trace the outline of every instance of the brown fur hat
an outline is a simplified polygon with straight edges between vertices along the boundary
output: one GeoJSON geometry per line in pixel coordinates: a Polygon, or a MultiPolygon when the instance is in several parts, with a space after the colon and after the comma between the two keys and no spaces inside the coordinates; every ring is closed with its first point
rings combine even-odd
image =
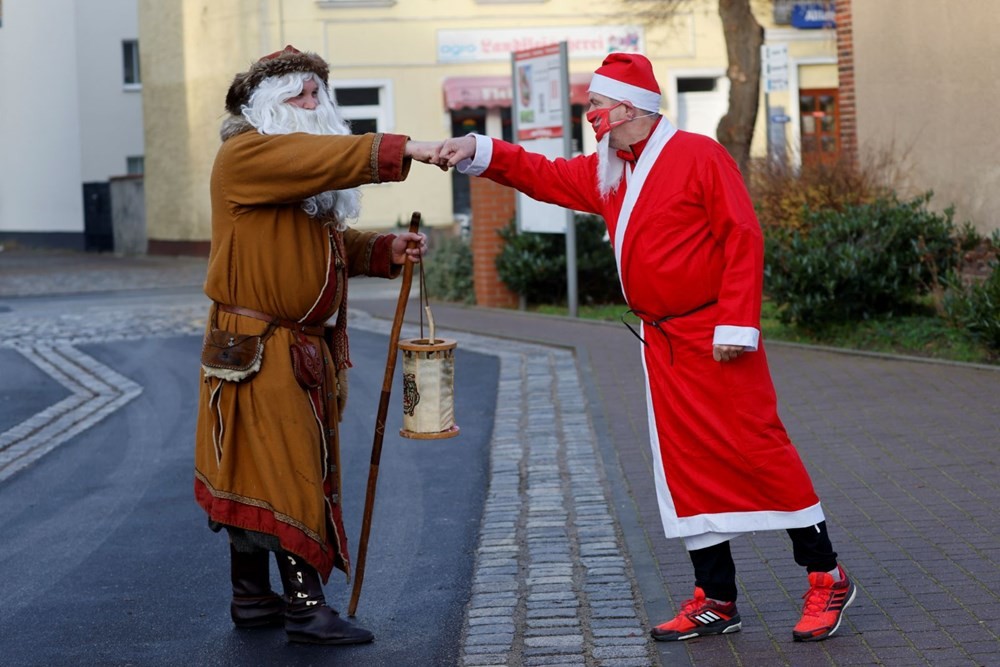
{"type": "Polygon", "coordinates": [[[249,70],[235,76],[226,96],[226,108],[229,113],[237,116],[241,114],[242,106],[248,104],[251,95],[261,82],[268,78],[296,72],[312,72],[319,76],[324,83],[328,85],[329,65],[318,55],[311,52],[302,52],[288,44],[283,50],[264,56],[250,66],[249,70]]]}

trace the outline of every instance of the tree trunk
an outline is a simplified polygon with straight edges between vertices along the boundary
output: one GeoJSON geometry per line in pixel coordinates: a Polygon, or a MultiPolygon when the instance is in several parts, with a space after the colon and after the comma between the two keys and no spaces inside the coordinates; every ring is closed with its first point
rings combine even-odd
{"type": "Polygon", "coordinates": [[[745,181],[749,178],[748,167],[751,143],[758,109],[761,62],[760,50],[764,40],[764,30],[754,17],[750,7],[750,0],[719,0],[719,12],[723,25],[728,57],[728,68],[727,75],[730,81],[729,106],[727,113],[720,121],[717,130],[717,138],[738,164],[745,181]]]}

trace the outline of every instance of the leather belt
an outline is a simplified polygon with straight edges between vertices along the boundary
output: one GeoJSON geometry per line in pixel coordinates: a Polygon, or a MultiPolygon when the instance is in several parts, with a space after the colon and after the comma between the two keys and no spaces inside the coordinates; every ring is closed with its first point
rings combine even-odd
{"type": "Polygon", "coordinates": [[[249,317],[267,322],[271,324],[295,331],[314,336],[323,336],[325,331],[325,325],[306,325],[290,320],[283,319],[272,316],[262,312],[238,306],[229,305],[216,302],[217,309],[223,312],[249,317]]]}

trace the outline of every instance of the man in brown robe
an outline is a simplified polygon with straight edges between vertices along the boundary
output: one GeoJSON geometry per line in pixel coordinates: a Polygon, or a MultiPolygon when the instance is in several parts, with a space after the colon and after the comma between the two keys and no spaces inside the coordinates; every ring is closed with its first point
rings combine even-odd
{"type": "Polygon", "coordinates": [[[212,300],[203,354],[195,458],[195,496],[214,530],[228,529],[233,591],[231,615],[238,628],[283,624],[290,641],[326,644],[364,643],[373,639],[372,633],[345,620],[326,604],[322,587],[335,567],[351,575],[341,510],[338,426],[347,395],[347,278],[354,275],[396,277],[405,261],[419,261],[425,247],[423,234],[381,234],[353,230],[346,221],[359,213],[359,185],[404,180],[413,159],[428,162],[439,143],[410,141],[406,136],[387,134],[352,136],[328,90],[328,65],[320,56],[290,47],[262,58],[235,78],[227,94],[222,139],[211,177],[212,241],[204,293],[212,300]],[[270,590],[269,557],[274,552],[286,596],[282,598],[270,590]]]}

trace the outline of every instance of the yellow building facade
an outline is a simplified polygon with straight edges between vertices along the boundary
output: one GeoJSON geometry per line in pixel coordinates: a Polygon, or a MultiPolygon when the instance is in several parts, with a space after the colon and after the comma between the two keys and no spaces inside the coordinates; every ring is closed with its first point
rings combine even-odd
{"type": "Polygon", "coordinates": [[[983,235],[1000,232],[1000,169],[997,158],[1000,144],[994,101],[1000,106],[1000,89],[995,82],[1000,58],[1000,14],[995,0],[958,0],[946,3],[935,0],[855,0],[843,3],[853,16],[843,51],[852,57],[857,121],[856,140],[861,152],[893,155],[903,194],[912,195],[930,190],[934,193],[931,205],[937,210],[953,206],[956,223],[970,222],[983,235]]]}
{"type": "MultiPolygon", "coordinates": [[[[397,132],[422,140],[436,140],[471,131],[510,137],[511,52],[560,41],[567,41],[574,116],[574,150],[587,152],[593,149],[593,135],[583,121],[589,77],[610,50],[638,50],[650,56],[663,92],[663,112],[679,127],[712,135],[727,106],[726,51],[717,0],[696,0],[683,4],[670,20],[648,25],[622,0],[139,0],[146,144],[146,206],[150,252],[205,251],[210,234],[208,181],[219,138],[225,94],[233,76],[261,56],[289,45],[318,53],[331,63],[331,86],[355,131],[397,132]]],[[[451,225],[469,216],[468,185],[463,176],[416,164],[405,182],[364,187],[360,228],[389,229],[419,210],[429,226],[451,225]]],[[[762,0],[753,4],[757,19],[767,30],[767,41],[788,41],[790,89],[769,96],[770,105],[787,110],[771,127],[772,144],[796,142],[798,85],[836,88],[836,41],[833,30],[798,30],[776,23],[775,2],[762,0]]],[[[768,144],[766,114],[760,109],[753,153],[763,155],[768,144]]]]}

